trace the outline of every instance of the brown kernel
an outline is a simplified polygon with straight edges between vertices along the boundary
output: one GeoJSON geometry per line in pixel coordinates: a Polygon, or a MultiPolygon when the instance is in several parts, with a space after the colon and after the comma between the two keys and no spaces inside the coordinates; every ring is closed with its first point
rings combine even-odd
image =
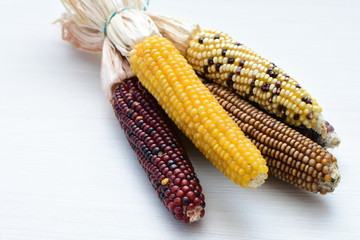
{"type": "Polygon", "coordinates": [[[306,181],[310,182],[313,181],[313,177],[312,177],[309,175],[306,176],[306,181]]]}
{"type": "Polygon", "coordinates": [[[324,166],[322,170],[322,171],[324,174],[328,174],[330,172],[330,168],[328,166],[324,166]]]}
{"type": "Polygon", "coordinates": [[[304,159],[303,157],[302,162],[307,163],[309,162],[309,157],[308,156],[304,156],[304,159]]]}
{"type": "Polygon", "coordinates": [[[325,159],[324,158],[321,162],[322,165],[324,166],[328,164],[328,161],[325,159]]]}
{"type": "Polygon", "coordinates": [[[316,158],[316,156],[315,152],[311,152],[310,157],[311,158],[316,158]]]}
{"type": "Polygon", "coordinates": [[[301,178],[304,180],[306,180],[307,176],[306,173],[301,173],[301,178]]]}
{"type": "Polygon", "coordinates": [[[304,171],[306,164],[302,163],[301,162],[300,169],[302,171],[304,171]]]}
{"type": "Polygon", "coordinates": [[[318,163],[317,163],[315,167],[317,171],[321,171],[323,167],[322,164],[318,163]]]}
{"type": "Polygon", "coordinates": [[[316,165],[316,161],[314,159],[310,159],[309,161],[309,165],[312,167],[314,167],[316,165]]]}
{"type": "Polygon", "coordinates": [[[331,176],[328,174],[327,173],[324,177],[324,179],[326,182],[330,182],[331,180],[331,176]]]}
{"type": "Polygon", "coordinates": [[[295,150],[294,155],[293,153],[294,158],[298,158],[299,152],[300,151],[295,150]]]}
{"type": "Polygon", "coordinates": [[[314,184],[313,182],[312,187],[313,192],[318,192],[318,186],[315,182],[314,184]]]}

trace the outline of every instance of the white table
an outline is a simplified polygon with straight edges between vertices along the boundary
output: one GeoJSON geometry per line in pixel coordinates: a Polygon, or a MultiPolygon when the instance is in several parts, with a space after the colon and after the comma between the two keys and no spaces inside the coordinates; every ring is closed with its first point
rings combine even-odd
{"type": "Polygon", "coordinates": [[[199,222],[187,225],[175,221],[160,202],[148,181],[115,118],[111,107],[101,90],[99,80],[100,56],[79,52],[60,38],[60,27],[50,24],[62,14],[63,8],[58,1],[31,1],[20,0],[0,2],[0,177],[0,240],[57,239],[91,240],[98,239],[303,239],[359,239],[360,205],[359,110],[360,2],[356,0],[320,1],[301,0],[290,1],[280,0],[268,1],[160,0],[151,2],[150,10],[190,18],[211,29],[223,30],[263,55],[271,59],[297,79],[322,105],[326,117],[335,127],[342,140],[341,146],[331,152],[338,158],[343,180],[334,193],[325,196],[308,193],[271,177],[259,190],[244,189],[232,183],[212,166],[195,148],[189,141],[185,143],[203,187],[207,205],[205,217],[199,222]]]}

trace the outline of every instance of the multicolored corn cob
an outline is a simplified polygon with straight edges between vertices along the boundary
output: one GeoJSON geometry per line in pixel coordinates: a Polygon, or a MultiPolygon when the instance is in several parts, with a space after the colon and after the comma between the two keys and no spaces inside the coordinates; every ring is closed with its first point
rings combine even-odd
{"type": "MultiPolygon", "coordinates": [[[[222,85],[233,89],[239,95],[257,104],[268,112],[277,116],[291,125],[305,127],[309,129],[313,129],[324,137],[329,133],[329,129],[326,124],[321,115],[322,110],[315,99],[294,79],[273,63],[259,55],[249,48],[234,40],[224,32],[204,30],[199,32],[190,42],[187,51],[187,58],[198,74],[202,75],[211,80],[222,85]]],[[[330,143],[333,146],[339,145],[339,141],[330,143]]]]}
{"type": "Polygon", "coordinates": [[[136,75],[144,86],[157,100],[162,107],[170,117],[177,125],[192,141],[207,158],[222,172],[233,181],[244,187],[248,187],[255,188],[262,184],[267,176],[267,168],[266,163],[259,151],[243,133],[234,121],[232,120],[197,76],[192,68],[170,41],[162,37],[156,36],[152,36],[147,38],[133,48],[130,58],[131,67],[136,75]]]}
{"type": "Polygon", "coordinates": [[[205,83],[206,87],[211,91],[222,106],[239,126],[245,134],[258,148],[266,160],[268,165],[270,174],[280,179],[290,183],[298,187],[314,193],[319,192],[323,194],[333,191],[340,181],[340,176],[335,157],[322,147],[308,138],[281,122],[268,115],[226,88],[214,83],[205,83]]]}
{"type": "Polygon", "coordinates": [[[205,204],[201,186],[191,163],[179,138],[165,113],[151,95],[140,83],[136,78],[125,80],[116,87],[112,102],[113,108],[120,123],[126,134],[128,140],[137,157],[149,178],[160,199],[170,212],[175,218],[184,222],[192,222],[197,220],[205,214],[204,210],[205,204]]]}

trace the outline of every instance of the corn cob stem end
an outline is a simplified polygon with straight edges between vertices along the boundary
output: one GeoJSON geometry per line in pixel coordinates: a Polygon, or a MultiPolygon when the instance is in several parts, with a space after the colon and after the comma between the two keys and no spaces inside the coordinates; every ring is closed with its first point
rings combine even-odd
{"type": "Polygon", "coordinates": [[[339,146],[341,141],[340,140],[340,139],[335,132],[328,132],[326,137],[325,140],[325,145],[324,143],[325,148],[329,147],[330,148],[338,147],[339,146]]]}

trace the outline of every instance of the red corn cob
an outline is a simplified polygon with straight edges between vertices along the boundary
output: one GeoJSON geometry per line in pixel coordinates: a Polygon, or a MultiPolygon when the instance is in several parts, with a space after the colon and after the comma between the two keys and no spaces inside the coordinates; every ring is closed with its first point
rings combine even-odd
{"type": "Polygon", "coordinates": [[[160,199],[175,218],[184,222],[192,222],[197,220],[205,214],[204,210],[205,204],[201,186],[183,146],[172,125],[166,114],[158,104],[151,94],[147,92],[136,78],[124,80],[114,91],[113,104],[113,108],[121,126],[124,130],[131,146],[135,152],[142,166],[147,174],[152,185],[156,191],[160,199]]]}

